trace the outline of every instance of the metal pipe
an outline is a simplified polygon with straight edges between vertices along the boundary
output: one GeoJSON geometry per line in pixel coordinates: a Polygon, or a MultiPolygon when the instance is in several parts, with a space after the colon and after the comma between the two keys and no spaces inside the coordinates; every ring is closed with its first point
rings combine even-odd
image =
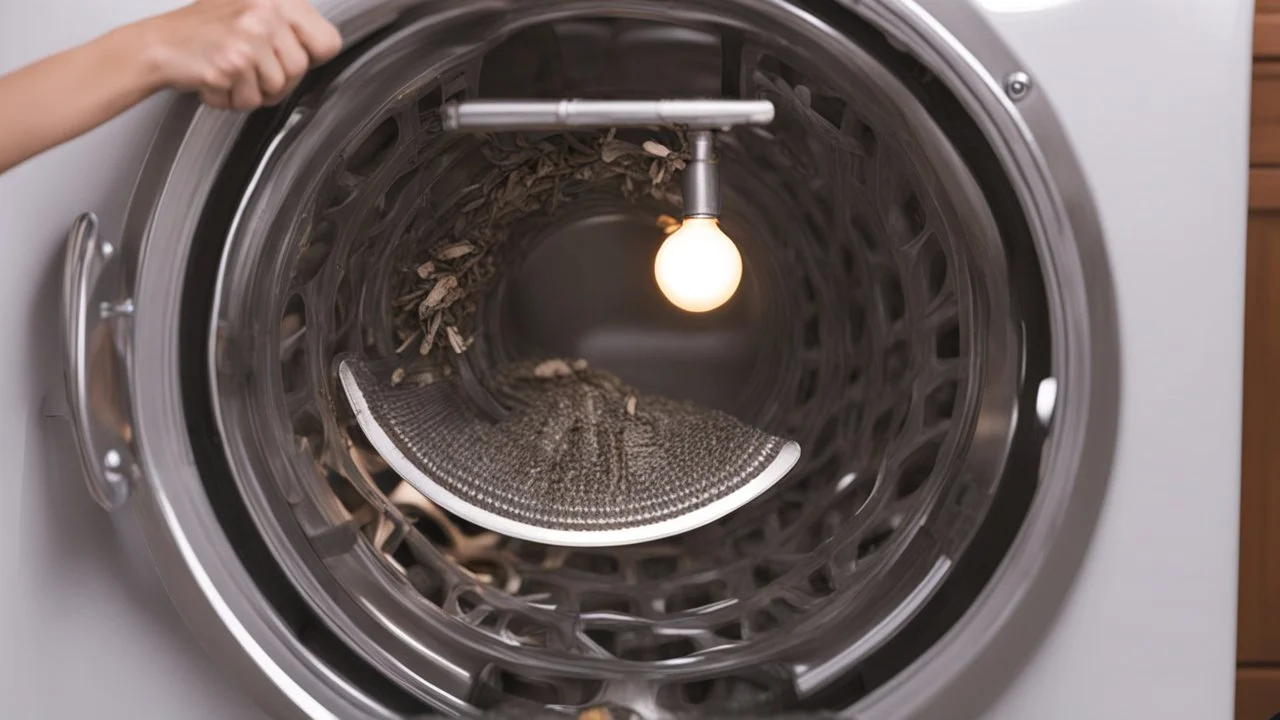
{"type": "Polygon", "coordinates": [[[718,161],[715,153],[713,132],[704,130],[690,132],[688,136],[691,158],[683,172],[683,212],[686,217],[719,217],[721,211],[720,202],[720,186],[718,172],[718,161]]]}
{"type": "Polygon", "coordinates": [[[446,131],[530,131],[572,128],[609,128],[671,126],[683,126],[690,130],[723,130],[742,125],[767,125],[773,121],[775,112],[772,102],[765,100],[688,99],[664,100],[598,100],[565,99],[561,100],[472,100],[446,103],[442,109],[442,124],[446,131]]]}

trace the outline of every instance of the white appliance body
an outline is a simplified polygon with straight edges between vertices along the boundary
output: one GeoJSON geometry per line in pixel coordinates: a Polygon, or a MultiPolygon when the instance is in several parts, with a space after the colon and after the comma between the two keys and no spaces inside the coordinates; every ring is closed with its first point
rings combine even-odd
{"type": "MultiPolygon", "coordinates": [[[[980,671],[1000,688],[973,687],[988,720],[1162,717],[1227,720],[1232,714],[1237,562],[1237,522],[1250,36],[1253,9],[1251,0],[962,0],[976,4],[1057,113],[1085,176],[1102,226],[1115,286],[1121,342],[1120,416],[1113,471],[1093,541],[1071,588],[1032,656],[980,671]]],[[[0,268],[0,313],[6,341],[0,351],[0,441],[12,471],[0,489],[0,689],[11,717],[50,718],[94,717],[253,718],[264,712],[197,644],[166,596],[129,512],[105,515],[87,495],[63,395],[59,306],[62,255],[67,228],[79,211],[96,211],[107,234],[119,232],[134,179],[164,110],[165,98],[154,98],[109,124],[0,176],[0,235],[6,249],[0,268]]],[[[176,3],[165,0],[50,0],[0,5],[0,72],[9,70],[176,3]]]]}

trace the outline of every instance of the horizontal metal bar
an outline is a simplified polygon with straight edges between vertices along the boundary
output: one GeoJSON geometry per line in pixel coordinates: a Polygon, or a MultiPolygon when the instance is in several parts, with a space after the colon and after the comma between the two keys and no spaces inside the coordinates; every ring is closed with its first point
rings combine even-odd
{"type": "Polygon", "coordinates": [[[598,100],[565,99],[561,100],[476,100],[446,103],[442,111],[443,127],[447,130],[476,131],[554,130],[568,128],[610,128],[666,126],[683,126],[693,130],[719,130],[742,125],[767,125],[773,121],[775,112],[772,102],[764,100],[685,99],[673,100],[598,100]]]}

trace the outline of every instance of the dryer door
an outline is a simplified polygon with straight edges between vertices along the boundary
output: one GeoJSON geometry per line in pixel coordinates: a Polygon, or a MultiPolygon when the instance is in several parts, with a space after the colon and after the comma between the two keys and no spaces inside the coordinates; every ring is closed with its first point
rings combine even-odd
{"type": "Polygon", "coordinates": [[[917,6],[873,0],[838,5],[786,0],[435,2],[320,2],[355,40],[340,59],[313,74],[283,106],[240,117],[177,104],[140,183],[120,251],[107,253],[89,218],[78,224],[68,259],[70,382],[95,497],[143,514],[157,561],[197,632],[283,713],[348,717],[510,712],[517,716],[653,718],[795,712],[881,718],[977,711],[1002,682],[973,673],[1029,649],[1084,550],[1109,472],[1117,393],[1115,325],[1102,240],[1083,196],[1081,181],[1047,104],[975,16],[948,9],[949,32],[917,6]],[[444,512],[391,472],[361,432],[337,382],[333,361],[348,352],[399,365],[401,382],[450,382],[429,365],[436,327],[419,311],[444,245],[480,248],[459,269],[470,319],[446,316],[503,361],[538,355],[582,357],[646,391],[702,403],[800,442],[807,455],[777,489],[703,529],[644,545],[587,549],[549,547],[502,536],[444,512]],[[691,317],[664,302],[649,279],[664,217],[679,215],[678,166],[654,144],[681,153],[679,131],[457,134],[443,130],[439,109],[452,98],[767,97],[778,109],[774,124],[722,135],[723,227],[741,247],[745,271],[739,295],[721,311],[691,317]]]}

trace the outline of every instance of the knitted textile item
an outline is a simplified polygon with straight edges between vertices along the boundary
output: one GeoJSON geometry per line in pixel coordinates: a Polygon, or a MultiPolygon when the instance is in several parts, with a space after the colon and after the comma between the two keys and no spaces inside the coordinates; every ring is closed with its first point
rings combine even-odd
{"type": "Polygon", "coordinates": [[[801,457],[799,445],[748,426],[723,413],[684,402],[634,392],[612,375],[559,361],[514,364],[500,369],[493,379],[494,391],[511,412],[497,423],[481,418],[452,378],[419,387],[393,385],[389,375],[358,359],[348,358],[340,362],[339,377],[363,432],[396,473],[443,509],[493,531],[534,542],[568,546],[608,546],[638,543],[682,533],[712,522],[749,502],[782,479],[801,457]]]}

